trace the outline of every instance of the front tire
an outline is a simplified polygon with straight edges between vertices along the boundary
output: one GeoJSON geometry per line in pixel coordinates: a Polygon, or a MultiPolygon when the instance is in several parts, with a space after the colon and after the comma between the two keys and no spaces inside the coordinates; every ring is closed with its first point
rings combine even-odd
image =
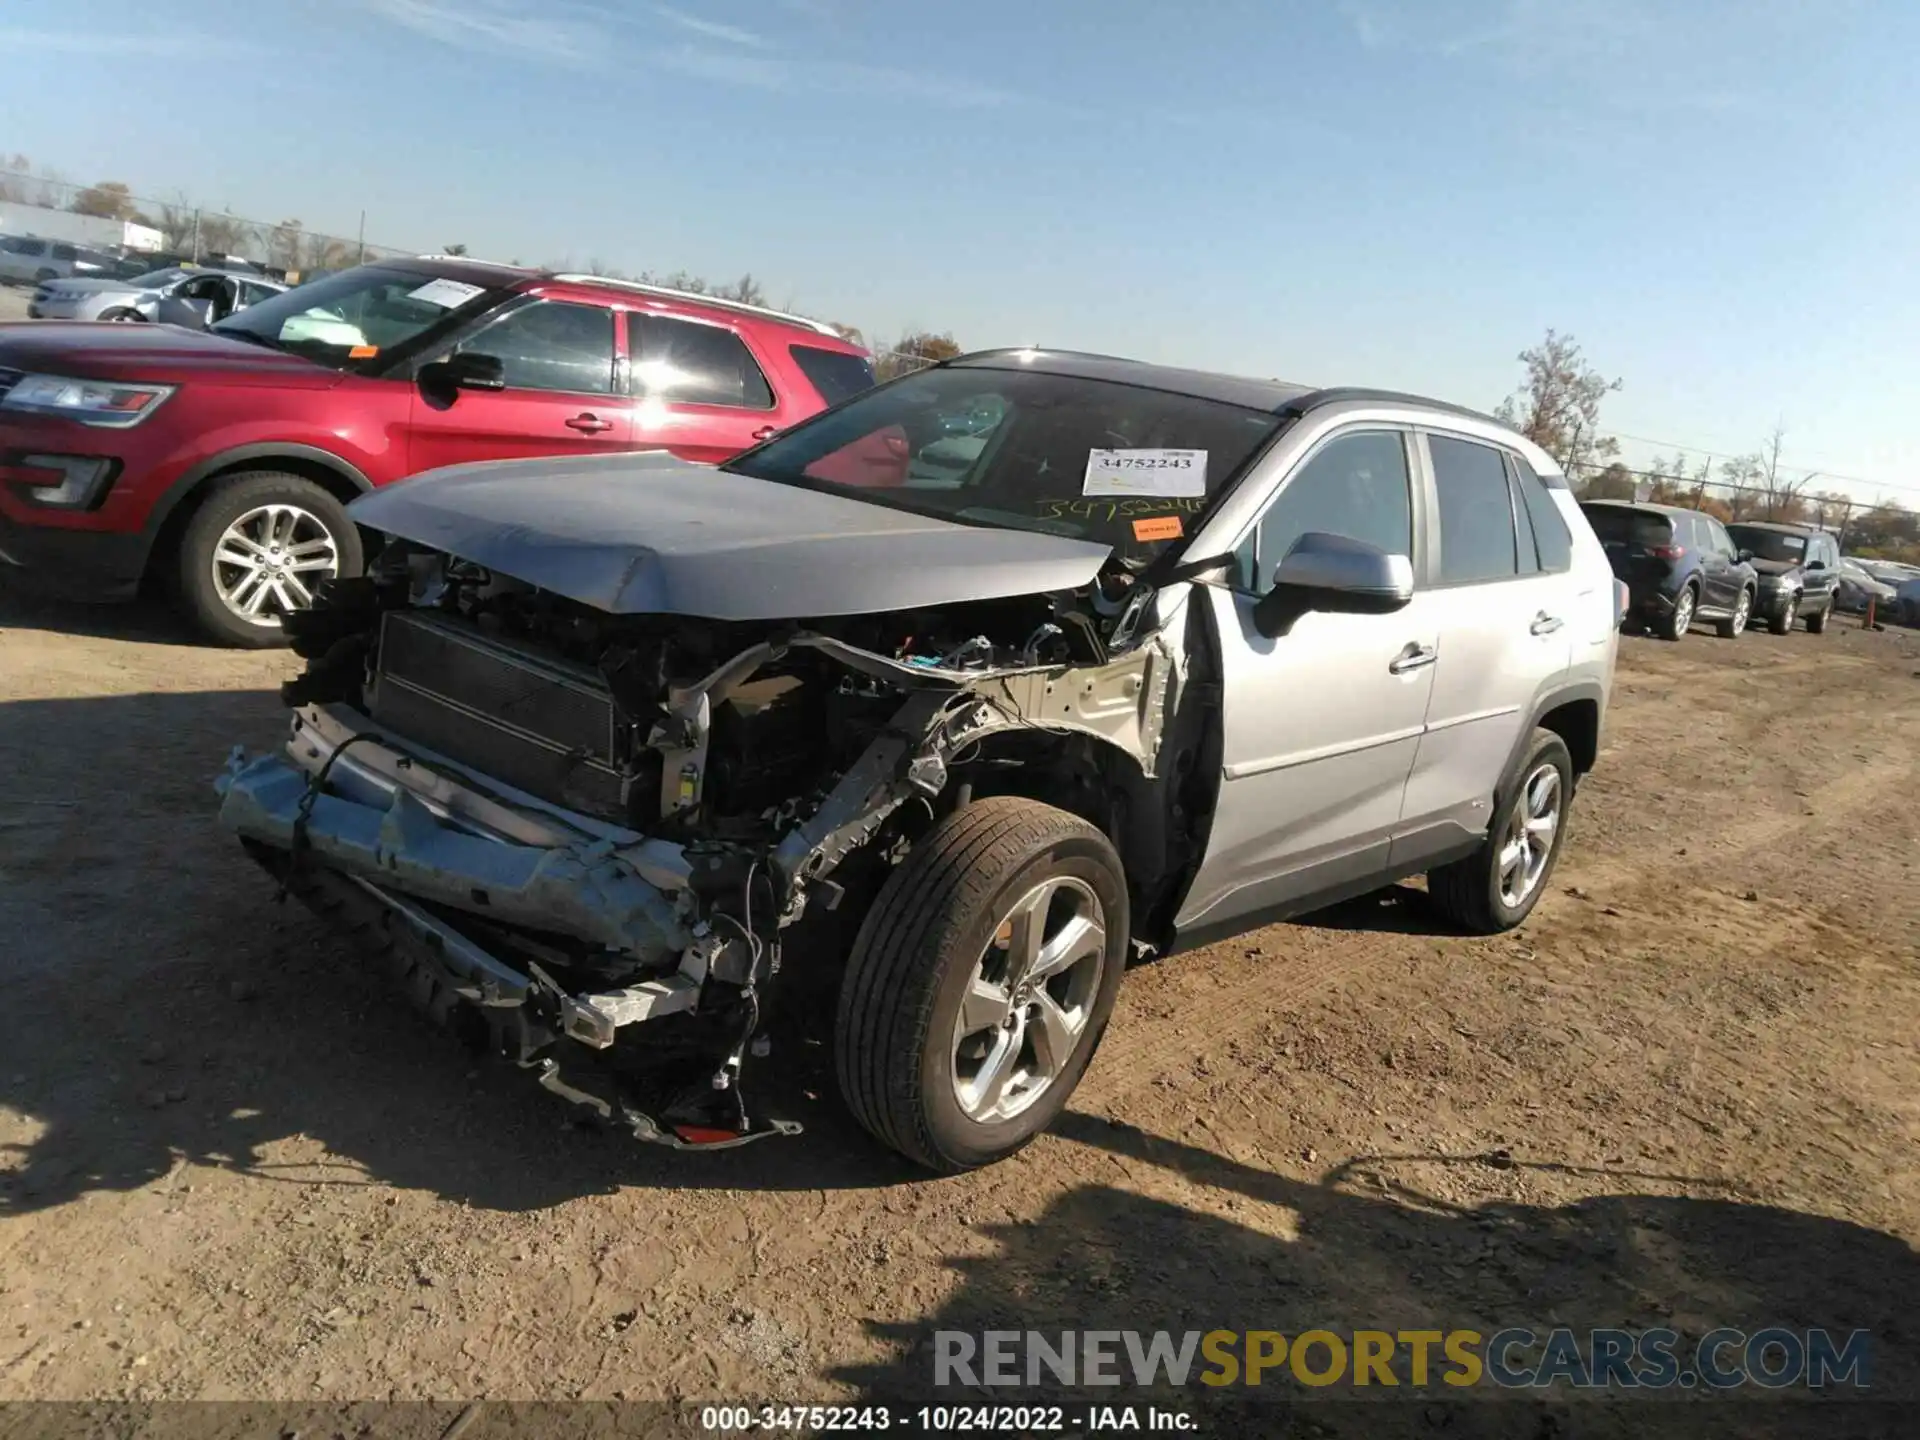
{"type": "Polygon", "coordinates": [[[996,1161],[1020,1149],[1056,1119],[1088,1065],[1105,1028],[1122,976],[1129,935],[1128,893],[1122,865],[1105,835],[1071,814],[1026,798],[1006,796],[979,800],[939,822],[888,879],[863,923],[843,978],[836,1025],[836,1065],[842,1094],[856,1119],[881,1142],[927,1169],[954,1174],[996,1161]]]}
{"type": "Polygon", "coordinates": [[[1543,895],[1562,847],[1575,777],[1570,752],[1558,733],[1536,728],[1521,763],[1495,800],[1495,821],[1484,844],[1471,855],[1428,873],[1429,897],[1450,920],[1473,933],[1492,934],[1512,929],[1526,919],[1543,895]]]}
{"type": "Polygon", "coordinates": [[[1768,630],[1775,635],[1785,635],[1791,632],[1799,603],[1799,598],[1797,594],[1786,595],[1780,608],[1768,618],[1768,630]]]}
{"type": "Polygon", "coordinates": [[[1821,634],[1825,632],[1834,609],[1834,602],[1828,598],[1817,612],[1807,617],[1806,628],[1810,633],[1821,634]]]}
{"type": "Polygon", "coordinates": [[[117,307],[103,312],[98,318],[103,322],[126,323],[147,323],[146,318],[136,310],[125,307],[117,307]]]}
{"type": "Polygon", "coordinates": [[[217,643],[244,648],[269,648],[286,643],[280,619],[288,612],[309,607],[319,584],[327,579],[358,576],[363,564],[362,539],[339,501],[321,486],[300,476],[258,470],[233,476],[202,504],[184,531],[179,559],[179,590],[184,604],[199,631],[217,643]]]}

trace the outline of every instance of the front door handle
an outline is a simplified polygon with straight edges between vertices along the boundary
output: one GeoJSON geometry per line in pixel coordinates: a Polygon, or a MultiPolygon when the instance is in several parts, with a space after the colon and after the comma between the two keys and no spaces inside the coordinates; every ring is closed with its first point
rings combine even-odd
{"type": "Polygon", "coordinates": [[[763,442],[772,439],[778,432],[778,427],[767,425],[752,432],[751,439],[757,442],[763,442]]]}
{"type": "Polygon", "coordinates": [[[1414,642],[1408,644],[1389,665],[1390,673],[1397,675],[1408,673],[1432,664],[1437,660],[1437,649],[1414,642]]]}
{"type": "Polygon", "coordinates": [[[1552,616],[1543,611],[1536,616],[1530,627],[1530,633],[1535,636],[1543,636],[1551,634],[1562,628],[1563,622],[1559,617],[1552,616]]]}
{"type": "Polygon", "coordinates": [[[601,419],[591,413],[583,413],[565,421],[566,426],[577,431],[590,434],[597,434],[613,429],[613,422],[601,419]]]}

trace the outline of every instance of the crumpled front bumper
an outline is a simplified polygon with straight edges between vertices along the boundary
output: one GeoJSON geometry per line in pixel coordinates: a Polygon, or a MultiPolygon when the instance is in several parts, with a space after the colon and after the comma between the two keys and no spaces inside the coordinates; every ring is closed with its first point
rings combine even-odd
{"type": "Polygon", "coordinates": [[[643,1140],[679,1148],[715,1148],[800,1131],[795,1123],[765,1118],[731,1128],[667,1123],[632,1107],[613,1078],[565,1039],[604,1052],[623,1027],[699,1008],[714,939],[705,926],[689,925],[681,908],[687,864],[678,847],[624,833],[498,786],[468,785],[457,763],[373,733],[363,715],[342,707],[307,707],[297,712],[286,752],[250,758],[237,748],[215,786],[222,798],[219,817],[302,902],[362,940],[367,951],[387,955],[418,1008],[442,1024],[466,1006],[483,1018],[490,1050],[534,1072],[541,1086],[643,1140]],[[459,911],[547,935],[567,934],[630,957],[650,975],[604,993],[568,993],[537,965],[508,963],[474,940],[448,911],[459,911]]]}
{"type": "Polygon", "coordinates": [[[281,755],[248,758],[237,750],[215,786],[221,793],[220,821],[242,836],[319,861],[344,874],[505,923],[568,934],[627,955],[644,964],[668,963],[693,939],[677,918],[672,900],[640,877],[609,838],[547,848],[473,833],[436,814],[409,789],[396,785],[385,808],[335,794],[281,755]]]}

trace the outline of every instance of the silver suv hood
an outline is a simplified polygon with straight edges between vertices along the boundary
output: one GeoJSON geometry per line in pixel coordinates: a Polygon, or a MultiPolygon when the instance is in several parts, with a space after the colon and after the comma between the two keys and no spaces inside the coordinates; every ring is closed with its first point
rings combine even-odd
{"type": "Polygon", "coordinates": [[[897,610],[1074,588],[1092,581],[1111,550],[1107,545],[1046,534],[962,525],[831,494],[768,482],[678,460],[662,452],[469,464],[434,471],[363,497],[349,508],[359,525],[449,553],[609,613],[664,613],[728,620],[798,619],[897,610]]]}

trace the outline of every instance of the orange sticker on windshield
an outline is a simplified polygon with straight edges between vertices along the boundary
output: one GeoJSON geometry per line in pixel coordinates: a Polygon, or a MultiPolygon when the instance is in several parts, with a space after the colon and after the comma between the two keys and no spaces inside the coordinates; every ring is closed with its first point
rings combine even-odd
{"type": "Polygon", "coordinates": [[[379,347],[371,345],[357,345],[350,348],[348,358],[357,360],[374,358],[379,352],[379,347]]]}
{"type": "Polygon", "coordinates": [[[1132,533],[1136,541],[1161,541],[1181,538],[1183,531],[1182,520],[1177,514],[1158,517],[1135,519],[1132,523],[1132,533]]]}

